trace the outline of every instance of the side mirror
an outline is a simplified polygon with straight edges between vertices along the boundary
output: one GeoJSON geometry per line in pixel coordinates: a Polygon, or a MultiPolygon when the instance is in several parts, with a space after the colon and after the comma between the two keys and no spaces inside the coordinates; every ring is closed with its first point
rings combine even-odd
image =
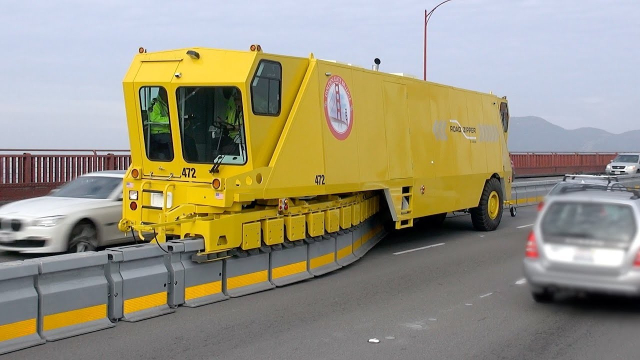
{"type": "Polygon", "coordinates": [[[614,159],[610,160],[610,163],[613,163],[614,160],[612,160],[614,159]]]}

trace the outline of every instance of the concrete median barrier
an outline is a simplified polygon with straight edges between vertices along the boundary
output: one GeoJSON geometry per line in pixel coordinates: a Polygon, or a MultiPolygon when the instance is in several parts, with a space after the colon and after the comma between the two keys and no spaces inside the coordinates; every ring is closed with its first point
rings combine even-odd
{"type": "Polygon", "coordinates": [[[51,341],[109,328],[115,325],[108,319],[108,284],[105,274],[105,268],[108,262],[107,253],[93,252],[69,254],[31,260],[39,265],[39,275],[35,284],[39,295],[39,311],[42,321],[39,327],[40,334],[44,339],[51,341]]]}
{"type": "Polygon", "coordinates": [[[316,238],[313,242],[308,245],[308,255],[309,263],[308,270],[312,275],[317,276],[333,271],[341,267],[336,261],[336,237],[329,235],[323,235],[323,236],[316,238]]]}
{"type": "Polygon", "coordinates": [[[233,258],[223,260],[225,268],[224,272],[225,288],[226,294],[233,298],[271,289],[275,287],[269,280],[269,258],[270,254],[266,253],[261,254],[251,255],[244,258],[233,258]]]}
{"type": "Polygon", "coordinates": [[[338,232],[336,239],[336,247],[337,251],[336,256],[336,262],[341,266],[346,266],[350,264],[358,259],[353,252],[353,245],[354,231],[350,229],[348,230],[342,230],[338,232]]]}
{"type": "Polygon", "coordinates": [[[38,330],[39,317],[38,312],[38,294],[35,287],[35,279],[39,272],[39,267],[37,263],[25,263],[21,261],[15,261],[0,264],[0,354],[2,354],[42,344],[46,341],[40,337],[38,330]]]}
{"type": "Polygon", "coordinates": [[[166,243],[161,246],[151,243],[112,248],[108,250],[109,262],[107,272],[110,284],[110,316],[127,321],[137,321],[170,313],[174,311],[168,304],[170,275],[165,263],[165,256],[169,254],[166,248],[166,243]]]}
{"type": "Polygon", "coordinates": [[[308,279],[313,277],[308,271],[308,246],[300,241],[295,243],[289,243],[283,246],[282,250],[272,251],[270,254],[270,260],[271,282],[277,286],[282,286],[308,279]]]}
{"type": "Polygon", "coordinates": [[[195,254],[204,249],[204,242],[201,238],[191,240],[173,241],[169,244],[183,245],[184,249],[180,256],[181,265],[184,269],[183,287],[182,294],[182,303],[188,307],[196,307],[225,300],[230,297],[223,292],[223,270],[224,262],[221,260],[202,263],[197,263],[191,260],[195,254]]]}

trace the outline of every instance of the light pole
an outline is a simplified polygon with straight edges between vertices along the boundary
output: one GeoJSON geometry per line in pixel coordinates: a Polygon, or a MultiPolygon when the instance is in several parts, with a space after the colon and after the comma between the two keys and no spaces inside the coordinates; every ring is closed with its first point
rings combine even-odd
{"type": "Polygon", "coordinates": [[[430,11],[425,10],[424,34],[424,61],[423,63],[424,67],[424,71],[423,75],[425,82],[426,80],[426,75],[427,53],[427,24],[430,18],[433,13],[437,8],[445,3],[446,3],[452,0],[445,0],[436,6],[430,11]]]}

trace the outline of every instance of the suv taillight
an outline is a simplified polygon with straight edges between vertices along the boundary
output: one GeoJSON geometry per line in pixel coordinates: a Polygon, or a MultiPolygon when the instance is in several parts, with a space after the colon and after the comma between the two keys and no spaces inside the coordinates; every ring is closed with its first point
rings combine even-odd
{"type": "Polygon", "coordinates": [[[633,265],[635,267],[640,267],[640,251],[638,251],[638,253],[636,255],[633,265]]]}
{"type": "Polygon", "coordinates": [[[537,244],[533,230],[529,233],[528,237],[525,252],[525,257],[528,258],[537,258],[539,257],[537,244]]]}
{"type": "Polygon", "coordinates": [[[544,201],[542,201],[538,204],[537,209],[538,212],[542,210],[544,206],[544,201]]]}

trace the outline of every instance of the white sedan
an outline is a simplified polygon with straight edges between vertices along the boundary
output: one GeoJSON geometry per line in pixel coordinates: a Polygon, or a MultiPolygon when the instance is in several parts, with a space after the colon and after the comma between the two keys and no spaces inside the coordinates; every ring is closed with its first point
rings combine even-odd
{"type": "Polygon", "coordinates": [[[101,171],[84,175],[79,177],[46,196],[13,202],[0,207],[0,250],[25,253],[41,253],[78,252],[91,251],[103,246],[111,245],[134,240],[118,229],[117,225],[122,216],[123,177],[126,171],[101,171]]]}

